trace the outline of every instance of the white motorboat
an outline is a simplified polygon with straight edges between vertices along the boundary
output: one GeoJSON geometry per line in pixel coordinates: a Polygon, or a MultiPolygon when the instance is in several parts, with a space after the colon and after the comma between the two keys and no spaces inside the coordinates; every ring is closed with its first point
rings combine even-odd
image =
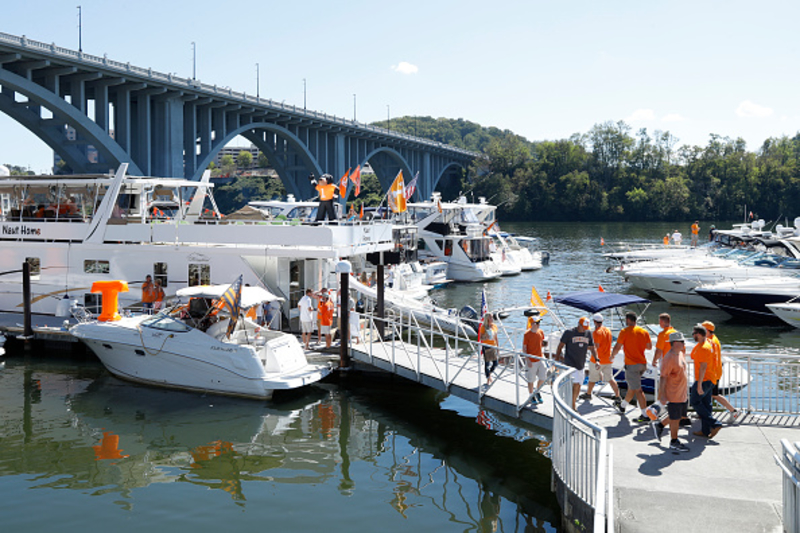
{"type": "Polygon", "coordinates": [[[793,302],[773,303],[766,304],[766,307],[785,323],[795,328],[800,328],[800,302],[792,301],[793,302]]]}
{"type": "MultiPolygon", "coordinates": [[[[91,321],[77,324],[70,329],[71,334],[87,344],[111,373],[120,378],[145,384],[170,388],[260,399],[271,399],[274,390],[292,389],[313,383],[330,374],[329,366],[309,364],[300,343],[294,335],[262,328],[242,314],[236,321],[234,331],[228,337],[227,330],[232,316],[218,302],[230,286],[192,286],[179,290],[176,296],[190,299],[187,305],[155,315],[141,315],[106,321],[91,321]]],[[[241,287],[241,311],[279,298],[259,287],[241,287]]]]}
{"type": "Polygon", "coordinates": [[[704,285],[694,288],[695,292],[715,305],[733,316],[748,319],[772,320],[776,318],[774,311],[768,308],[768,304],[777,304],[792,300],[800,294],[800,279],[796,276],[769,276],[771,277],[731,281],[726,281],[710,285],[704,285]]]}

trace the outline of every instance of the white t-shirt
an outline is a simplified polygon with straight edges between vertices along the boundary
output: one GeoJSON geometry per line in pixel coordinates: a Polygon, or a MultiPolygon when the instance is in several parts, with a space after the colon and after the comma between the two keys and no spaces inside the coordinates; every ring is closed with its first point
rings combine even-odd
{"type": "Polygon", "coordinates": [[[672,239],[676,244],[680,244],[680,243],[682,240],[682,235],[680,232],[676,232],[672,234],[672,239]]]}
{"type": "Polygon", "coordinates": [[[311,299],[308,295],[304,295],[300,300],[298,305],[300,309],[300,318],[301,322],[314,322],[313,311],[313,304],[311,299]]]}

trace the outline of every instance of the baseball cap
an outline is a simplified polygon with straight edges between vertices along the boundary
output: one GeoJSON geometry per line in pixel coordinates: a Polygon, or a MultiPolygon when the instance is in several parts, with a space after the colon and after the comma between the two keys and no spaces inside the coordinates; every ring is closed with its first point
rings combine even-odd
{"type": "Polygon", "coordinates": [[[599,322],[602,323],[603,321],[603,316],[599,313],[597,313],[592,316],[592,320],[595,322],[599,322]]]}
{"type": "Polygon", "coordinates": [[[581,326],[585,328],[588,328],[590,324],[589,321],[587,317],[581,317],[578,322],[579,326],[581,326]]]}
{"type": "Polygon", "coordinates": [[[675,331],[669,334],[669,342],[685,342],[685,339],[682,333],[678,331],[675,331]]]}
{"type": "Polygon", "coordinates": [[[709,321],[705,321],[700,324],[709,332],[714,332],[715,328],[715,326],[713,322],[709,321]]]}

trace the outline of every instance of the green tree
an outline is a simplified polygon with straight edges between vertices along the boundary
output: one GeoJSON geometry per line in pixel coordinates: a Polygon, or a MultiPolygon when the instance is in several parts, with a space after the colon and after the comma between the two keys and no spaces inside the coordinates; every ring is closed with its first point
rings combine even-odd
{"type": "Polygon", "coordinates": [[[252,165],[253,158],[251,152],[243,150],[238,153],[236,160],[236,163],[239,169],[249,169],[252,165]]]}

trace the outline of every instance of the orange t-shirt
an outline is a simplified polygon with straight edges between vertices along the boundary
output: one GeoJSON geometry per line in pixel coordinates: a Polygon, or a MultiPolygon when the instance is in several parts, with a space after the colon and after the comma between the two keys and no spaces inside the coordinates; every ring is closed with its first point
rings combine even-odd
{"type": "MultiPolygon", "coordinates": [[[[593,339],[599,360],[599,364],[604,365],[611,364],[611,355],[613,338],[610,329],[604,326],[602,326],[594,330],[593,334],[593,339]]],[[[591,363],[597,363],[593,354],[591,358],[591,363]]]]}
{"type": "MultiPolygon", "coordinates": [[[[543,331],[540,329],[535,332],[528,329],[524,335],[523,342],[523,350],[526,354],[538,356],[542,356],[543,354],[542,348],[545,335],[543,331]]],[[[535,362],[541,359],[538,357],[528,357],[528,359],[535,362]]]]}
{"type": "Polygon", "coordinates": [[[717,336],[710,333],[707,337],[707,341],[711,344],[713,349],[715,358],[714,361],[714,371],[715,381],[717,381],[721,378],[722,374],[721,349],[721,345],[717,336]]]}
{"type": "Polygon", "coordinates": [[[142,286],[142,303],[153,303],[156,299],[156,292],[152,283],[145,282],[142,286]]]}
{"type": "Polygon", "coordinates": [[[699,232],[700,227],[696,224],[694,224],[691,226],[691,230],[694,235],[697,235],[699,232]]]}
{"type": "Polygon", "coordinates": [[[334,303],[329,300],[325,302],[320,302],[318,310],[319,320],[322,326],[332,326],[333,317],[334,303]]]}
{"type": "Polygon", "coordinates": [[[718,378],[715,377],[715,370],[714,366],[715,358],[714,350],[710,342],[707,340],[702,343],[697,343],[690,354],[694,364],[694,373],[696,381],[711,381],[716,384],[718,378]],[[707,364],[705,375],[700,376],[700,369],[702,362],[707,364]]]}
{"type": "Polygon", "coordinates": [[[625,360],[625,365],[646,364],[647,362],[645,355],[645,351],[651,342],[649,333],[641,327],[635,326],[629,326],[621,330],[617,340],[617,344],[621,344],[624,348],[625,360]]]}
{"type": "Polygon", "coordinates": [[[480,336],[481,338],[480,343],[493,346],[497,346],[497,336],[498,328],[494,323],[488,330],[483,323],[480,328],[480,336]]]}
{"type": "Polygon", "coordinates": [[[677,331],[671,326],[663,330],[658,334],[655,348],[658,350],[660,349],[662,353],[662,357],[670,350],[671,346],[669,339],[670,334],[677,331]]]}
{"type": "Polygon", "coordinates": [[[682,352],[670,353],[664,355],[661,367],[661,378],[664,383],[664,393],[667,402],[674,403],[681,403],[687,401],[688,382],[687,371],[687,364],[684,356],[682,352]]]}
{"type": "Polygon", "coordinates": [[[333,199],[336,188],[336,186],[332,184],[327,184],[325,185],[317,185],[316,189],[319,193],[319,197],[321,201],[325,201],[333,199]]]}

